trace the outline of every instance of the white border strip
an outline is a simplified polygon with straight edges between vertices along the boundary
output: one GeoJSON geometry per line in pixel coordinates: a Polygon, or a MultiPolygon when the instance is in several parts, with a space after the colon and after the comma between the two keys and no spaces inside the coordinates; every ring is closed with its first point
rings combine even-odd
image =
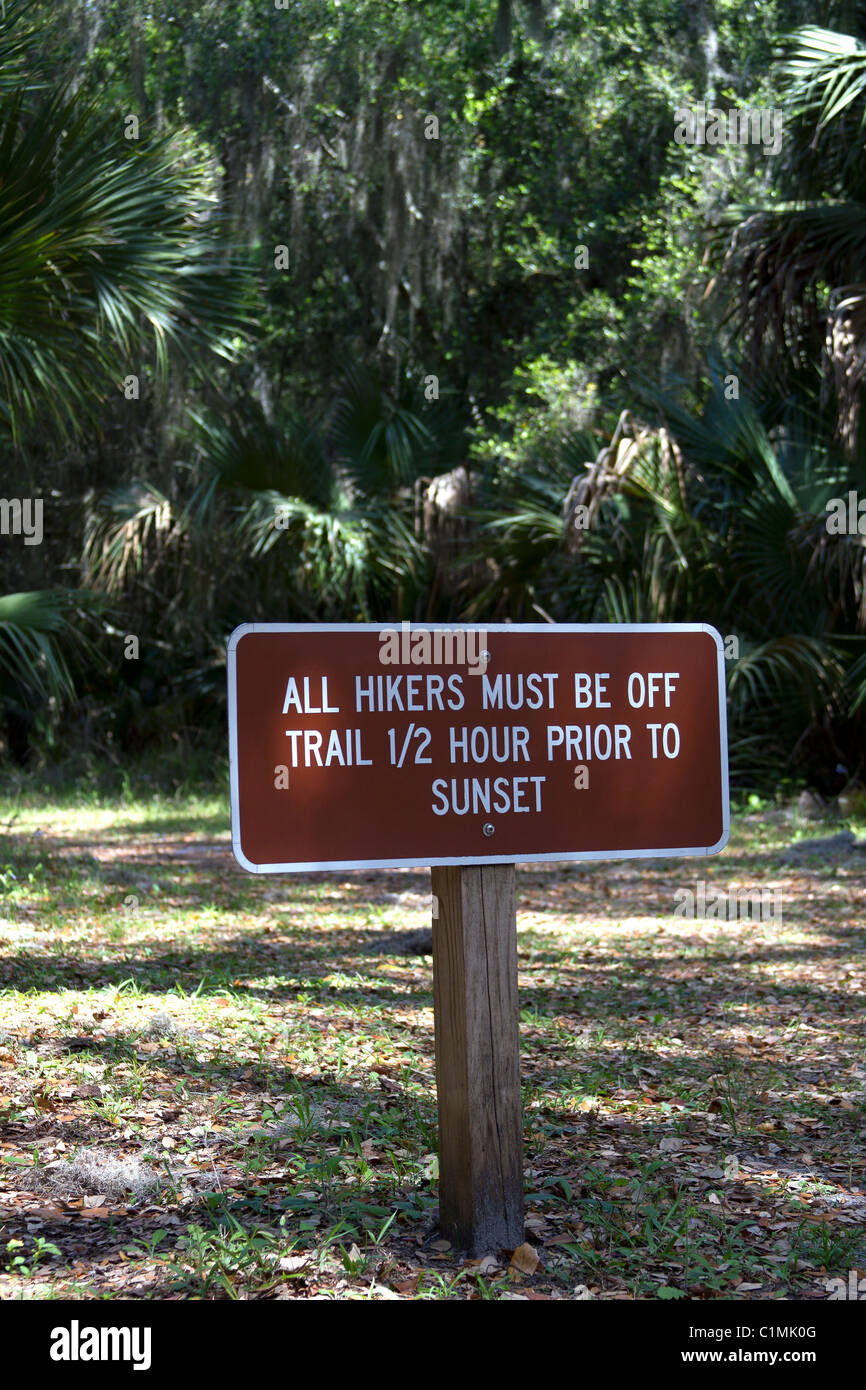
{"type": "Polygon", "coordinates": [[[717,647],[723,834],[713,847],[666,848],[524,855],[499,855],[463,857],[436,857],[292,862],[262,865],[248,860],[241,849],[238,774],[236,647],[243,636],[249,633],[275,632],[375,632],[400,630],[400,621],[385,623],[345,623],[323,624],[297,623],[243,623],[232,632],[227,643],[228,710],[232,846],[236,860],[246,871],[259,874],[324,871],[338,869],[388,868],[475,865],[502,863],[568,862],[639,858],[660,859],[714,855],[728,844],[730,829],[724,640],[715,628],[707,624],[562,624],[410,623],[410,630],[466,630],[503,633],[590,634],[708,632],[717,647]]]}

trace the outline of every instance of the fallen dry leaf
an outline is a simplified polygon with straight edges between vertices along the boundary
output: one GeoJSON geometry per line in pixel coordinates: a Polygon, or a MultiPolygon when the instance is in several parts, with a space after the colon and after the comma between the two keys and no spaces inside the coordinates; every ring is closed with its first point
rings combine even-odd
{"type": "Polygon", "coordinates": [[[539,1266],[539,1258],[533,1246],[527,1243],[523,1243],[513,1252],[509,1267],[510,1271],[515,1271],[521,1274],[532,1275],[539,1266]]]}
{"type": "Polygon", "coordinates": [[[406,1295],[411,1295],[415,1293],[420,1277],[420,1271],[416,1271],[410,1278],[394,1283],[392,1287],[398,1293],[406,1295]]]}
{"type": "Polygon", "coordinates": [[[278,1266],[281,1271],[290,1272],[296,1272],[306,1266],[309,1262],[309,1256],[305,1254],[298,1255],[288,1255],[280,1258],[278,1266]]]}

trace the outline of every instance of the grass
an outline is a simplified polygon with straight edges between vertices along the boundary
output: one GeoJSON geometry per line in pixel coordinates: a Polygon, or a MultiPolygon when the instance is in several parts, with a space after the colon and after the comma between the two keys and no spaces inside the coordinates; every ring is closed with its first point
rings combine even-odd
{"type": "Polygon", "coordinates": [[[263,878],[244,875],[231,859],[224,797],[131,788],[122,796],[60,794],[22,784],[0,804],[0,1183],[0,1296],[7,1298],[673,1298],[824,1299],[827,1280],[865,1266],[866,1160],[862,1143],[866,1049],[858,1021],[862,994],[866,855],[853,850],[830,862],[785,864],[781,856],[796,837],[831,833],[770,805],[739,813],[729,848],[715,860],[526,866],[518,874],[520,1017],[525,1127],[527,1237],[541,1260],[532,1276],[509,1272],[507,1251],[469,1262],[439,1240],[431,960],[395,954],[394,936],[429,924],[429,875],[415,870],[263,878]],[[783,892],[783,923],[674,918],[674,893],[699,879],[728,890],[774,885],[783,892]]]}

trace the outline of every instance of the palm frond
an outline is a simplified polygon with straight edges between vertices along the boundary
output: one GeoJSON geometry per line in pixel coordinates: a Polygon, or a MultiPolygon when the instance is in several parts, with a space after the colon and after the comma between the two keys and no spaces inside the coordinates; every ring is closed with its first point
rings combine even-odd
{"type": "Polygon", "coordinates": [[[73,684],[65,652],[77,645],[87,645],[81,631],[80,618],[83,610],[92,610],[100,603],[95,595],[75,590],[42,590],[0,595],[0,696],[11,697],[26,704],[49,698],[59,698],[73,695],[73,684]]]}
{"type": "Polygon", "coordinates": [[[854,36],[807,25],[788,36],[783,45],[783,60],[779,66],[786,113],[784,156],[787,175],[803,194],[810,197],[828,191],[838,193],[863,187],[862,137],[866,124],[866,44],[854,36]]]}
{"type": "Polygon", "coordinates": [[[336,487],[333,469],[326,457],[324,442],[315,427],[301,420],[290,420],[283,425],[268,421],[259,407],[247,402],[243,409],[227,414],[190,413],[194,428],[190,438],[204,466],[207,481],[215,480],[217,486],[255,492],[269,491],[305,500],[315,507],[328,507],[336,487]]]}
{"type": "Polygon", "coordinates": [[[118,593],[127,585],[132,575],[141,574],[148,545],[159,539],[166,539],[171,531],[178,526],[180,519],[178,510],[164,492],[150,482],[134,480],[108,493],[87,517],[83,553],[83,564],[88,583],[112,593],[118,593]]]}
{"type": "Polygon", "coordinates": [[[388,401],[378,376],[364,367],[354,366],[347,371],[342,389],[331,415],[329,434],[335,447],[338,465],[351,481],[353,489],[367,496],[381,495],[411,481],[424,471],[425,459],[434,449],[434,437],[420,415],[401,403],[388,401]]]}
{"type": "Polygon", "coordinates": [[[38,0],[4,0],[0,12],[0,96],[27,87],[32,89],[39,85],[32,72],[31,51],[38,30],[33,18],[37,8],[38,0]]]}
{"type": "Polygon", "coordinates": [[[198,173],[178,166],[177,153],[168,141],[124,142],[119,119],[99,112],[81,93],[52,92],[30,112],[20,91],[0,99],[0,385],[7,425],[16,436],[24,422],[48,410],[74,434],[80,430],[106,391],[117,388],[129,370],[133,351],[150,336],[158,370],[166,370],[170,348],[199,352],[203,347],[230,358],[229,334],[242,322],[237,300],[243,276],[219,260],[214,226],[202,225],[198,173]]]}
{"type": "Polygon", "coordinates": [[[789,703],[792,691],[796,691],[803,702],[811,706],[810,713],[827,704],[842,678],[842,663],[826,642],[807,635],[793,634],[773,638],[766,642],[743,650],[733,665],[728,684],[729,693],[734,707],[775,705],[780,699],[789,703]]]}

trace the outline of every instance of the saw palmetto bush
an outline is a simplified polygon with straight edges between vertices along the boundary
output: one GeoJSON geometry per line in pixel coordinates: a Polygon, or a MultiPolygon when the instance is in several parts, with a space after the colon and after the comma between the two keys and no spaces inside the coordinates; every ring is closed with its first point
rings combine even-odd
{"type": "Polygon", "coordinates": [[[787,40],[780,70],[785,126],[778,170],[782,200],[762,207],[730,207],[719,228],[719,237],[730,237],[726,269],[729,283],[739,284],[740,325],[753,369],[765,364],[782,382],[824,360],[827,385],[835,392],[839,435],[853,449],[860,416],[862,387],[866,376],[866,163],[862,157],[866,130],[866,42],[857,37],[811,26],[800,29],[787,40]]]}
{"type": "Polygon", "coordinates": [[[710,363],[710,386],[702,404],[686,403],[676,390],[646,392],[640,416],[625,411],[594,462],[584,461],[591,438],[572,436],[551,452],[535,477],[518,470],[497,477],[483,531],[492,576],[485,592],[468,605],[471,613],[582,622],[712,622],[727,639],[733,774],[744,781],[771,777],[784,766],[830,791],[866,770],[866,551],[860,537],[828,535],[826,504],[863,478],[863,457],[851,457],[833,437],[832,417],[773,396],[726,398],[725,372],[710,363]]]}
{"type": "MultiPolygon", "coordinates": [[[[54,433],[70,442],[92,427],[105,400],[148,363],[155,376],[165,375],[172,353],[232,355],[228,338],[238,322],[238,272],[226,264],[201,188],[201,170],[188,165],[169,142],[128,139],[123,115],[101,111],[99,97],[82,86],[75,91],[45,87],[30,61],[38,40],[39,10],[27,0],[6,0],[0,20],[0,435],[6,491],[27,475],[27,444],[54,433]]],[[[93,606],[85,593],[45,592],[7,595],[0,609],[0,696],[7,710],[69,695],[69,670],[64,654],[73,635],[74,613],[93,606]]]]}
{"type": "Polygon", "coordinates": [[[179,169],[171,146],[125,141],[121,117],[101,115],[84,95],[43,94],[34,111],[27,93],[13,93],[0,100],[0,407],[8,431],[17,441],[25,424],[53,416],[64,431],[74,434],[94,418],[102,399],[139,368],[144,342],[153,343],[157,368],[165,371],[171,347],[189,351],[204,345],[228,356],[230,348],[218,335],[230,329],[233,297],[224,271],[216,264],[207,230],[195,227],[193,216],[201,210],[195,174],[179,169]]]}
{"type": "Polygon", "coordinates": [[[560,439],[525,468],[506,463],[487,477],[485,543],[491,578],[467,611],[595,621],[711,621],[732,640],[728,665],[733,769],[748,778],[794,768],[827,790],[866,773],[866,552],[862,535],[828,534],[826,503],[865,486],[866,456],[858,430],[866,363],[866,44],[857,38],[807,26],[786,39],[781,73],[785,131],[775,187],[780,197],[761,206],[729,208],[712,238],[728,247],[719,289],[733,301],[744,353],[736,374],[740,393],[726,392],[721,367],[709,363],[703,392],[634,390],[643,408],[624,412],[600,453],[585,436],[560,439]]]}
{"type": "Polygon", "coordinates": [[[145,477],[127,481],[92,501],[87,514],[84,565],[89,584],[106,592],[126,616],[127,630],[148,632],[148,651],[137,664],[138,689],[122,690],[113,730],[122,747],[134,747],[146,729],[171,728],[205,744],[223,736],[220,713],[225,701],[225,640],[233,628],[244,621],[346,621],[419,617],[416,606],[429,588],[430,558],[419,521],[419,491],[431,474],[447,468],[456,443],[449,415],[433,421],[410,407],[411,384],[395,396],[373,371],[349,370],[332,403],[317,417],[274,420],[251,400],[218,410],[191,410],[171,477],[164,487],[145,477]]]}
{"type": "MultiPolygon", "coordinates": [[[[415,521],[417,485],[432,469],[444,467],[442,440],[418,412],[386,390],[374,373],[351,370],[330,407],[319,418],[273,421],[253,401],[224,411],[194,411],[180,453],[174,498],[142,479],[124,484],[97,501],[89,519],[85,559],[91,579],[119,597],[131,589],[144,566],[152,591],[194,595],[195,622],[208,628],[214,660],[220,660],[226,631],[245,618],[327,621],[410,615],[427,579],[428,559],[415,521]]],[[[178,633],[191,614],[178,607],[178,633]]]]}

